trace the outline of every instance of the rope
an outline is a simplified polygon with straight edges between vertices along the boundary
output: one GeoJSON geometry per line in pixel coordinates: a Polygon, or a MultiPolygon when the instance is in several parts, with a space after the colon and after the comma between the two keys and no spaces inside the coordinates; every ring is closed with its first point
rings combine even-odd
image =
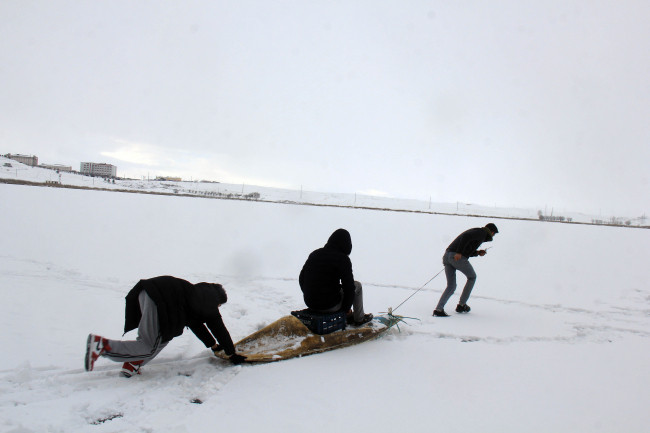
{"type": "Polygon", "coordinates": [[[440,271],[429,280],[423,285],[408,297],[394,309],[390,308],[389,309],[388,313],[391,314],[412,297],[421,290],[434,279],[441,273],[444,271],[444,266],[440,271]]]}
{"type": "Polygon", "coordinates": [[[401,333],[399,322],[407,324],[407,322],[403,319],[409,319],[418,320],[420,319],[410,317],[395,315],[392,313],[396,310],[422,289],[440,274],[445,269],[443,268],[435,275],[413,293],[409,296],[401,303],[395,308],[389,307],[387,312],[383,313],[388,315],[388,319],[381,317],[377,317],[381,322],[387,325],[389,329],[396,326],[401,333]]]}

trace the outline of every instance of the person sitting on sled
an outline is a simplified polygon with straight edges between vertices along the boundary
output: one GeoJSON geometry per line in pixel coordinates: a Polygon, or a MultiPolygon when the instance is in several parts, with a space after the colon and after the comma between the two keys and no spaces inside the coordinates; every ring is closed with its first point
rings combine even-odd
{"type": "Polygon", "coordinates": [[[323,314],[341,312],[348,312],[348,322],[357,326],[368,322],[373,318],[373,314],[364,314],[362,284],[354,280],[351,261],[349,257],[352,250],[351,236],[346,229],[338,229],[332,233],[325,246],[312,252],[306,261],[300,273],[299,280],[305,303],[312,312],[323,314]]]}
{"type": "Polygon", "coordinates": [[[185,280],[169,276],[160,276],[154,278],[140,280],[126,296],[125,323],[124,334],[138,327],[138,335],[136,341],[125,341],[108,339],[94,334],[88,336],[86,346],[85,367],[86,371],[92,371],[96,360],[102,356],[117,362],[123,362],[122,375],[126,377],[141,373],[140,368],[157,356],[160,352],[173,338],[181,335],[186,325],[208,347],[216,353],[223,349],[233,363],[238,364],[244,361],[246,357],[236,354],[233,342],[219,312],[219,306],[227,302],[227,295],[221,284],[203,283],[193,284],[185,280]]]}

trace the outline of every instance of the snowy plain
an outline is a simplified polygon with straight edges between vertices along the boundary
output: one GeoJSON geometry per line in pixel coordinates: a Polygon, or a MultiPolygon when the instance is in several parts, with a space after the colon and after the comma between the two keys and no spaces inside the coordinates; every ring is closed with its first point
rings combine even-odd
{"type": "Polygon", "coordinates": [[[160,181],[151,179],[122,179],[110,180],[84,175],[77,172],[68,172],[28,166],[0,155],[0,181],[21,181],[41,184],[46,183],[55,183],[68,187],[126,191],[146,193],[215,198],[254,198],[263,201],[377,209],[387,209],[399,211],[436,214],[475,216],[490,216],[500,218],[514,218],[538,220],[540,213],[548,219],[570,221],[577,223],[592,223],[647,227],[649,222],[647,215],[593,214],[586,213],[576,209],[557,209],[551,204],[541,204],[535,208],[516,208],[485,204],[459,202],[451,203],[438,202],[432,199],[433,195],[416,199],[390,198],[360,193],[326,193],[300,189],[300,190],[272,188],[253,185],[198,181],[160,181]]]}
{"type": "Polygon", "coordinates": [[[0,296],[0,432],[24,433],[39,432],[360,431],[537,432],[648,432],[650,391],[650,289],[646,265],[650,250],[650,229],[601,226],[300,205],[0,184],[0,296]],[[366,310],[377,314],[397,305],[422,288],[395,312],[414,319],[374,341],[321,354],[271,364],[235,366],[214,357],[189,330],[173,341],[137,378],[123,379],[118,364],[101,358],[93,372],[83,371],[84,344],[89,332],[119,339],[123,330],[124,296],[139,279],[168,274],[192,281],[222,282],[230,299],[220,310],[235,342],[303,304],[297,278],[306,257],[340,227],[350,230],[354,247],[351,255],[356,279],[363,282],[366,310]],[[449,319],[430,315],[445,285],[444,274],[421,286],[442,269],[441,254],[457,233],[495,221],[500,231],[486,257],[471,259],[478,275],[467,316],[452,313],[465,278],[459,275],[459,291],[448,303],[449,319]]]}

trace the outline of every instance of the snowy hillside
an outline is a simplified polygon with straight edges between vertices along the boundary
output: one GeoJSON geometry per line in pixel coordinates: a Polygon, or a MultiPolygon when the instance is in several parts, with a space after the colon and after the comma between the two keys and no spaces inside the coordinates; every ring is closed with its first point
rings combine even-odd
{"type": "Polygon", "coordinates": [[[397,210],[422,213],[434,213],[454,215],[471,215],[539,220],[541,213],[547,220],[632,226],[648,226],[649,220],[643,215],[630,216],[614,215],[591,215],[579,212],[574,209],[555,209],[546,205],[535,209],[506,208],[469,203],[435,203],[430,200],[414,200],[374,196],[354,193],[338,194],[273,188],[242,184],[236,185],[213,182],[191,181],[110,180],[73,173],[59,172],[50,169],[28,166],[0,156],[0,182],[24,182],[81,188],[130,191],[134,192],[205,197],[206,198],[227,198],[333,206],[397,210]]]}
{"type": "MultiPolygon", "coordinates": [[[[0,294],[2,298],[0,309],[0,432],[272,432],[391,431],[498,432],[646,432],[649,424],[650,377],[647,373],[650,350],[650,287],[647,281],[647,258],[650,254],[650,230],[637,228],[543,223],[539,222],[272,203],[260,201],[206,200],[198,198],[0,184],[0,294]],[[117,339],[122,335],[124,296],[139,279],[168,274],[194,281],[221,282],[228,291],[229,301],[220,310],[235,342],[303,304],[297,278],[308,253],[324,244],[331,232],[340,227],[350,230],[354,247],[351,255],[356,279],[364,284],[366,311],[377,313],[398,305],[442,269],[441,256],[448,243],[463,230],[495,221],[500,229],[486,256],[471,259],[479,276],[471,299],[472,313],[436,319],[430,315],[445,284],[443,273],[398,309],[399,314],[417,319],[377,340],[348,348],[272,364],[235,366],[215,358],[189,330],[175,340],[137,377],[127,380],[118,375],[120,365],[101,358],[91,374],[83,370],[84,343],[89,332],[117,339]]],[[[15,166],[2,175],[43,182],[48,178],[28,179],[15,166]]],[[[447,304],[452,312],[458,293],[447,304]]],[[[196,188],[215,184],[191,184],[196,188]]]]}

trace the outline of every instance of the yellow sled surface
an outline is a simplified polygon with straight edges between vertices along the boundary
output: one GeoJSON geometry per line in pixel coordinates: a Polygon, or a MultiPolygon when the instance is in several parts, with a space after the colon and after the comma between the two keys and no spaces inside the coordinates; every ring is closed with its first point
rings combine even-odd
{"type": "MultiPolygon", "coordinates": [[[[393,321],[383,316],[376,317],[369,322],[359,327],[349,326],[344,330],[340,330],[324,335],[313,334],[299,319],[291,315],[283,317],[245,338],[235,344],[236,352],[246,357],[246,362],[270,362],[288,359],[295,357],[309,355],[352,345],[376,338],[391,327],[393,321]]],[[[228,359],[224,352],[219,352],[218,356],[228,359]]]]}

